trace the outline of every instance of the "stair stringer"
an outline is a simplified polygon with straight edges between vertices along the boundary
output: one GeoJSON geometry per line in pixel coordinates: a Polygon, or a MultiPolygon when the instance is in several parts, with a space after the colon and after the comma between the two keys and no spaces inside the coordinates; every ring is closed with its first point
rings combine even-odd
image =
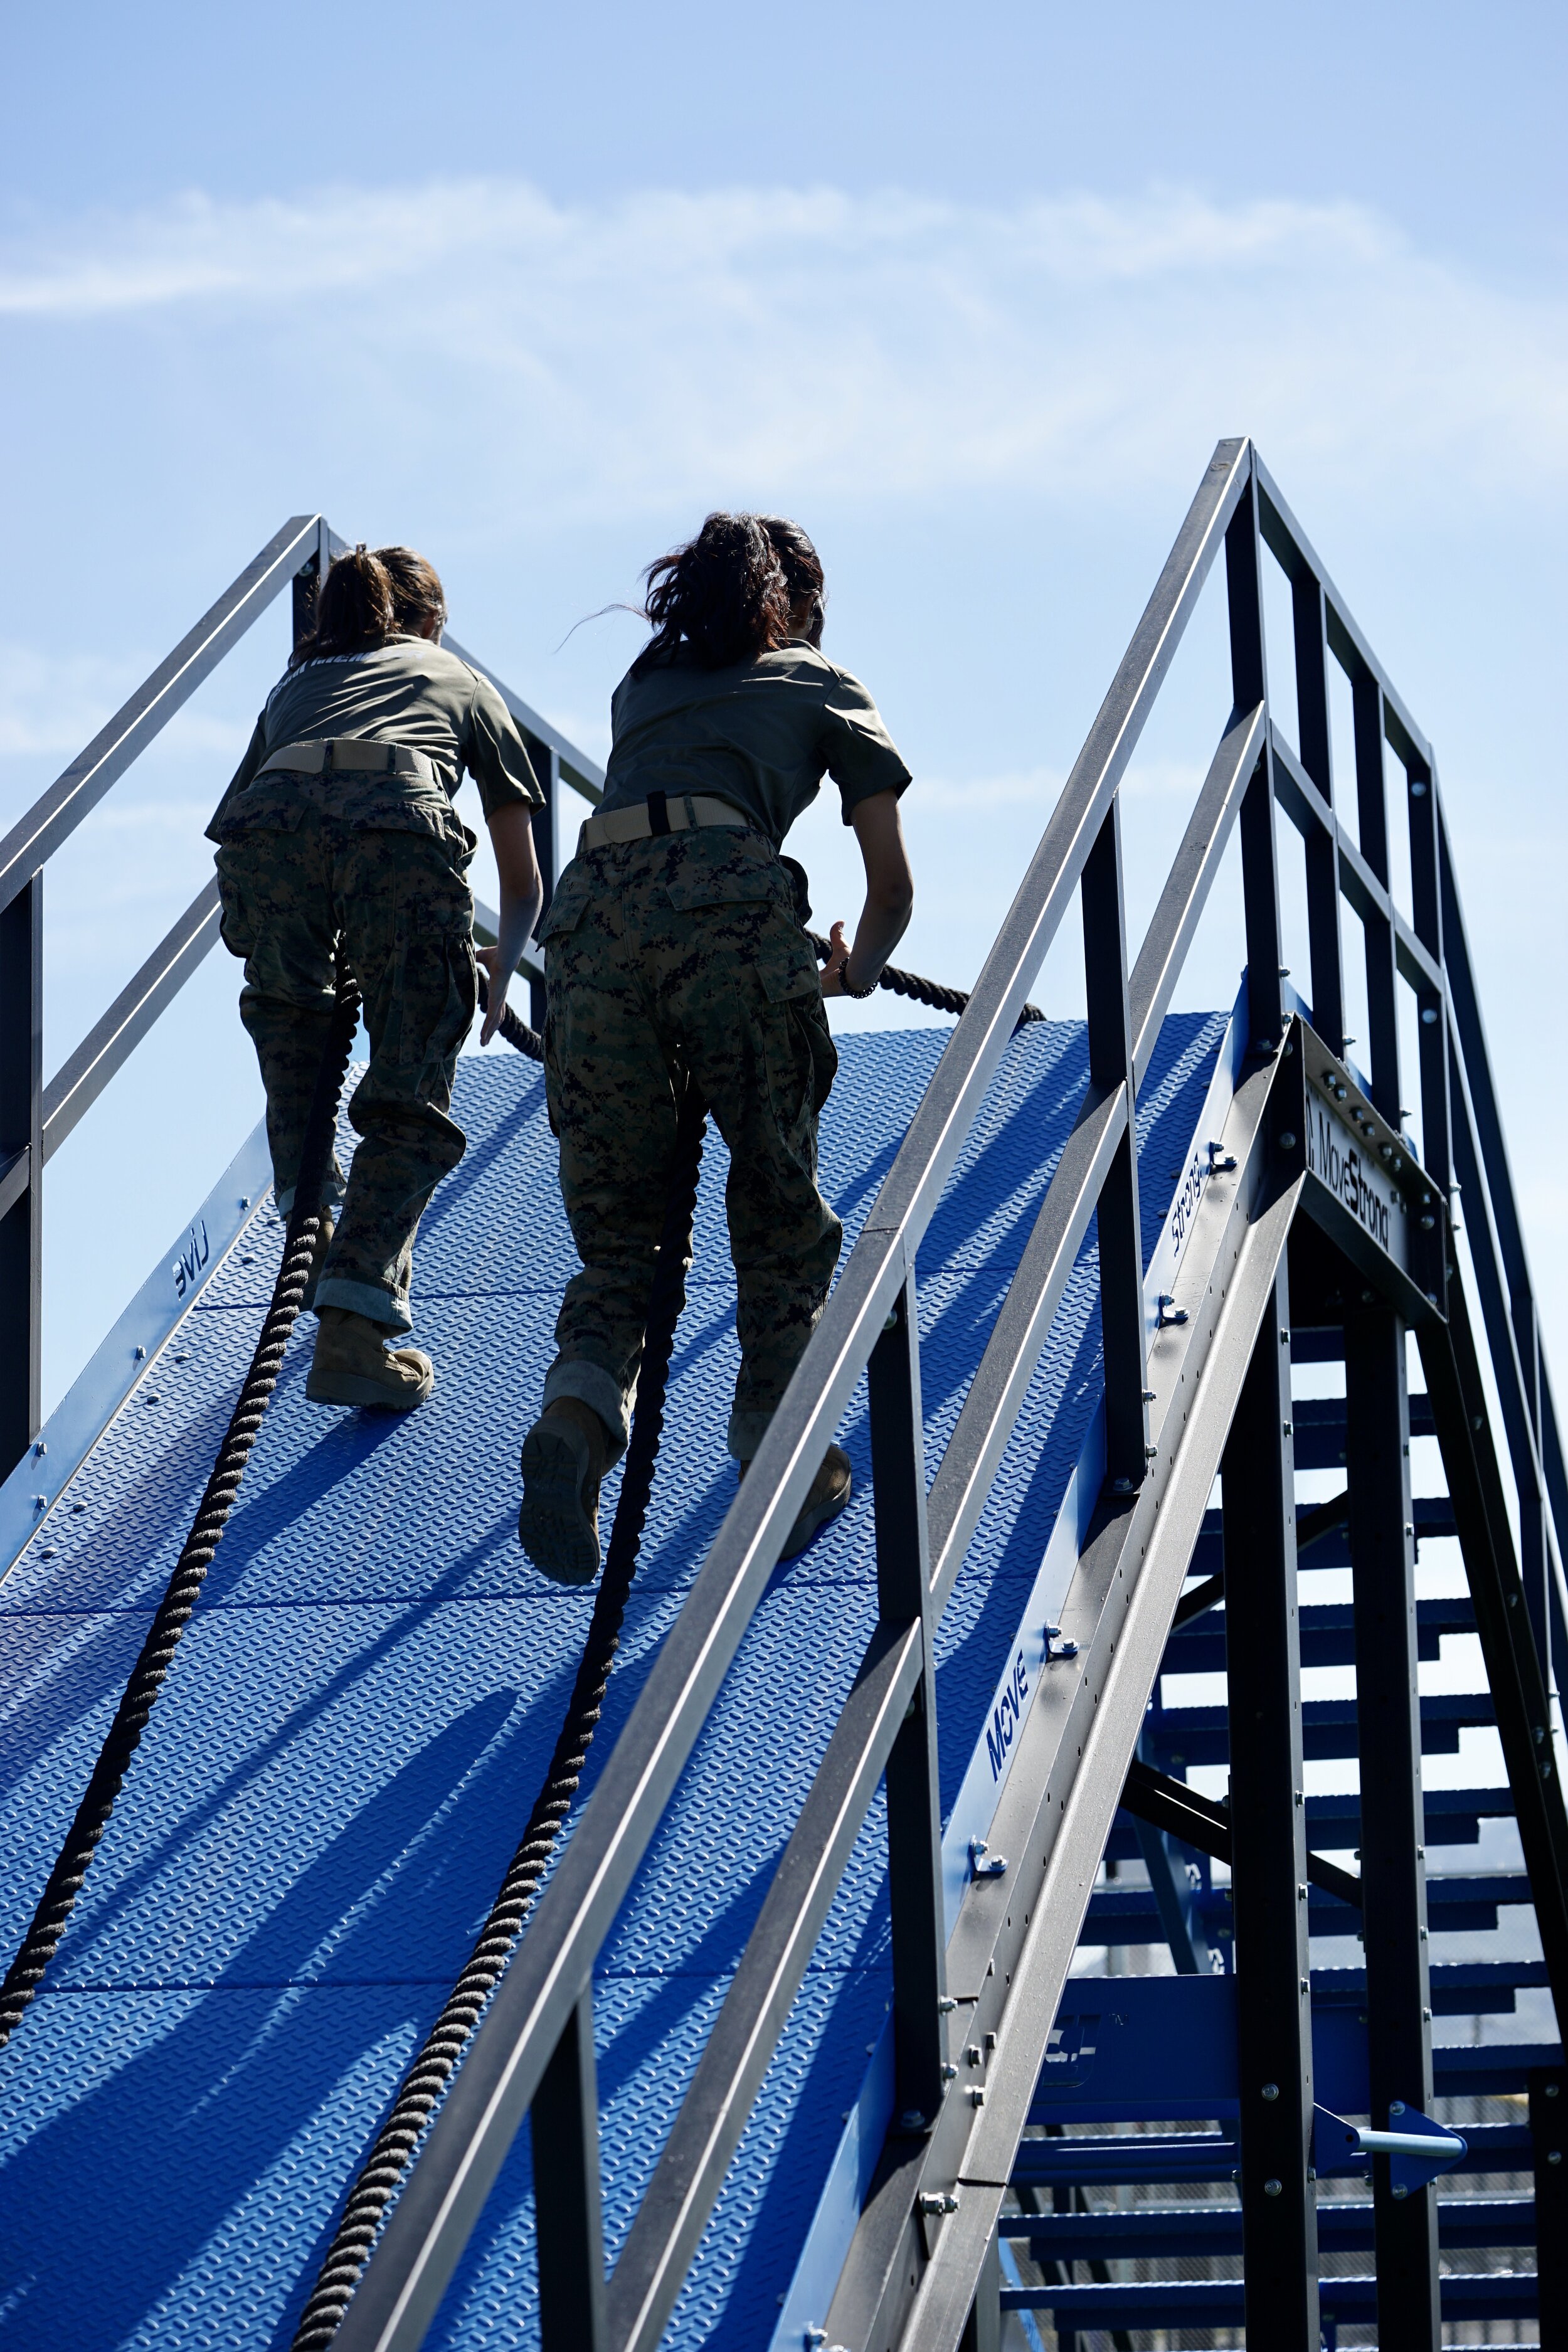
{"type": "Polygon", "coordinates": [[[889,2137],[830,2307],[826,2338],[881,2352],[898,2343],[938,2352],[958,2345],[974,2296],[1100,1863],[1219,1464],[1247,1364],[1288,1243],[1303,1181],[1279,1180],[1271,1114],[1283,1056],[1256,1066],[1238,1087],[1221,1139],[1237,1173],[1205,1188],[1173,1296],[1189,1320],[1160,1329],[1148,1360],[1156,1459],[1135,1497],[1108,1497],[1093,1517],[1061,1613],[1062,1633],[1079,1644],[1077,1658],[1054,1663],[1022,1734],[991,1839],[1011,1860],[1006,1876],[972,1882],[947,1950],[948,1987],[958,2004],[950,2021],[949,2056],[960,2077],[929,2140],[889,2137]],[[920,2216],[921,2195],[956,2195],[956,2211],[936,2221],[920,2216]],[[972,2046],[986,2053],[979,2071],[962,2063],[972,2046]]]}

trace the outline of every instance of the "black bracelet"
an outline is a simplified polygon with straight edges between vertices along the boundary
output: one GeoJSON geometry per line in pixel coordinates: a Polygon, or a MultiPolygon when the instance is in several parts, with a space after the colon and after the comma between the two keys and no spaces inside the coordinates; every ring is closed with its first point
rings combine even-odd
{"type": "Polygon", "coordinates": [[[865,1000],[873,995],[879,984],[880,975],[865,987],[858,988],[849,983],[847,977],[847,962],[840,971],[840,990],[843,994],[857,1000],[865,1000]]]}

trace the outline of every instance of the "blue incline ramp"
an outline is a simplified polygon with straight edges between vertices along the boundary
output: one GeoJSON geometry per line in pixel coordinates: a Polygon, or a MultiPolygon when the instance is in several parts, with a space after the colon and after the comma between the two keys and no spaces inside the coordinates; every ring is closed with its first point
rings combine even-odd
{"type": "MultiPolygon", "coordinates": [[[[464,1061],[456,1106],[469,1148],[431,1209],[418,1248],[419,1337],[437,1360],[437,1396],[407,1421],[306,1405],[309,1322],[295,1339],[226,1538],[46,1989],[0,2058],[0,2344],[85,2351],[286,2344],[345,2193],[401,2074],[468,1955],[547,1765],[592,1606],[534,1573],[515,1541],[518,1441],[536,1408],[560,1290],[576,1263],[560,1204],[540,1071],[519,1057],[464,1061]]],[[[772,1582],[601,1958],[595,1989],[607,2256],[624,2238],[876,1618],[864,1380],[842,1427],[858,1484],[849,1512],[772,1582]]],[[[266,1198],[4,1579],[3,1936],[8,1952],[21,1937],[198,1497],[270,1295],[281,1232],[266,1198]]],[[[678,2347],[795,2345],[828,2300],[890,2100],[885,1833],[879,1802],[869,1816],[666,2338],[678,2347]]],[[[1092,1226],[948,1610],[937,1648],[947,1874],[956,1888],[967,1853],[966,1776],[994,1783],[1043,1644],[1042,1566],[1100,1402],[1098,1286],[1092,1226]]],[[[1087,1081],[1082,1028],[1046,1022],[1015,1037],[919,1254],[927,1460],[945,1444],[1087,1081]]],[[[723,1436],[736,1360],[721,1143],[710,1132],[662,1455],[624,1642],[580,1800],[587,1794],[734,1492],[723,1436]]],[[[854,1241],[950,1031],[850,1036],[823,1127],[823,1183],[854,1241]]],[[[527,2347],[539,2339],[530,2142],[521,2133],[428,2340],[448,2347],[527,2347]]],[[[1168,1017],[1139,1107],[1143,1249],[1151,1255],[1203,1123],[1225,1018],[1168,1017]]]]}

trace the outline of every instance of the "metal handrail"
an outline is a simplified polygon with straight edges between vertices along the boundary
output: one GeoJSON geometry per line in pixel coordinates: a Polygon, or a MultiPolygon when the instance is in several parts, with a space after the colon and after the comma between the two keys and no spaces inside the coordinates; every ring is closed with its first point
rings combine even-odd
{"type": "MultiPolygon", "coordinates": [[[[345,2352],[402,2352],[420,2342],[513,2137],[564,2033],[580,2028],[595,1961],[731,1660],[821,1453],[912,1273],[915,1253],[1035,976],[1077,890],[1176,641],[1244,494],[1256,495],[1258,525],[1295,578],[1310,574],[1336,657],[1375,687],[1381,730],[1413,772],[1430,776],[1430,752],[1247,442],[1222,442],[998,938],[744,1486],[726,1517],[351,2303],[340,2337],[345,2352]]],[[[1385,928],[1399,972],[1415,987],[1443,992],[1446,974],[1430,941],[1395,908],[1387,880],[1341,824],[1327,793],[1269,725],[1265,700],[1231,716],[1130,982],[1131,1082],[1088,1089],[930,1491],[928,1512],[931,1613],[927,1622],[878,1623],[609,2285],[607,2340],[622,2352],[658,2342],[866,1811],[918,1687],[929,1637],[971,1540],[1046,1333],[1117,1150],[1184,957],[1249,784],[1262,763],[1267,805],[1278,803],[1307,838],[1328,843],[1334,892],[1385,928]]]]}
{"type": "Polygon", "coordinates": [[[316,558],[324,525],[321,516],[295,516],[273,537],[166,657],[0,842],[0,909],[5,908],[58,849],[300,570],[316,558]]]}
{"type": "MultiPolygon", "coordinates": [[[[420,2342],[516,2131],[591,1978],[594,1963],[742,1636],[824,1450],[912,1268],[916,1250],[1007,1045],[1031,985],[1070,905],[1142,727],[1249,477],[1250,444],[1222,441],[980,976],[769,1430],[660,1652],[356,2292],[340,2332],[344,2352],[387,2352],[420,2342]]],[[[1125,1130],[1131,1113],[1124,1087],[1108,1115],[1125,1130]]]]}

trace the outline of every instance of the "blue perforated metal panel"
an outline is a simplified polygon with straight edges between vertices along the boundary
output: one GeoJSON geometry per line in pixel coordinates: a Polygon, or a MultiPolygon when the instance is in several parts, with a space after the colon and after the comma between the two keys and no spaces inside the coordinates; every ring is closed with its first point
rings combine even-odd
{"type": "MultiPolygon", "coordinates": [[[[404,1423],[308,1407],[297,1340],[212,1575],[45,1992],[0,2061],[0,2341],[19,2346],[216,2347],[284,2341],[343,2191],[400,2071],[463,1959],[543,1773],[591,1604],[532,1572],[515,1544],[518,1443],[536,1407],[560,1288],[574,1265],[536,1070],[490,1056],[461,1064],[458,1108],[469,1151],[434,1204],[419,1244],[416,1335],[437,1360],[436,1399],[404,1423]]],[[[842,1431],[862,1484],[849,1512],[801,1559],[776,1574],[604,1953],[596,1995],[607,2239],[613,2258],[658,2155],[871,1626],[874,1583],[863,1388],[842,1431]]],[[[0,1587],[0,1937],[14,1947],[69,1816],[210,1464],[270,1287],[280,1235],[260,1213],[0,1587]]],[[[674,2345],[766,2345],[887,2004],[880,1816],[862,1835],[670,2331],[674,2345]]],[[[923,1383],[931,1459],[945,1442],[1085,1082],[1082,1032],[1051,1023],[1015,1040],[921,1252],[923,1383]]],[[[939,1675],[945,1802],[962,1780],[1100,1392],[1091,1233],[941,1631],[939,1675]]],[[[585,1786],[589,1788],[734,1491],[723,1437],[736,1358],[722,1207],[723,1151],[714,1139],[705,1160],[694,1277],[678,1346],[665,1454],[626,1637],[585,1786]]],[[[824,1181],[854,1239],[948,1033],[903,1031],[848,1038],[823,1131],[824,1181]]],[[[516,2147],[430,2340],[465,2352],[534,2342],[530,2149],[516,2147]]],[[[1224,1024],[1182,1015],[1168,1022],[1140,1117],[1146,1248],[1190,1140],[1224,1024]]]]}

